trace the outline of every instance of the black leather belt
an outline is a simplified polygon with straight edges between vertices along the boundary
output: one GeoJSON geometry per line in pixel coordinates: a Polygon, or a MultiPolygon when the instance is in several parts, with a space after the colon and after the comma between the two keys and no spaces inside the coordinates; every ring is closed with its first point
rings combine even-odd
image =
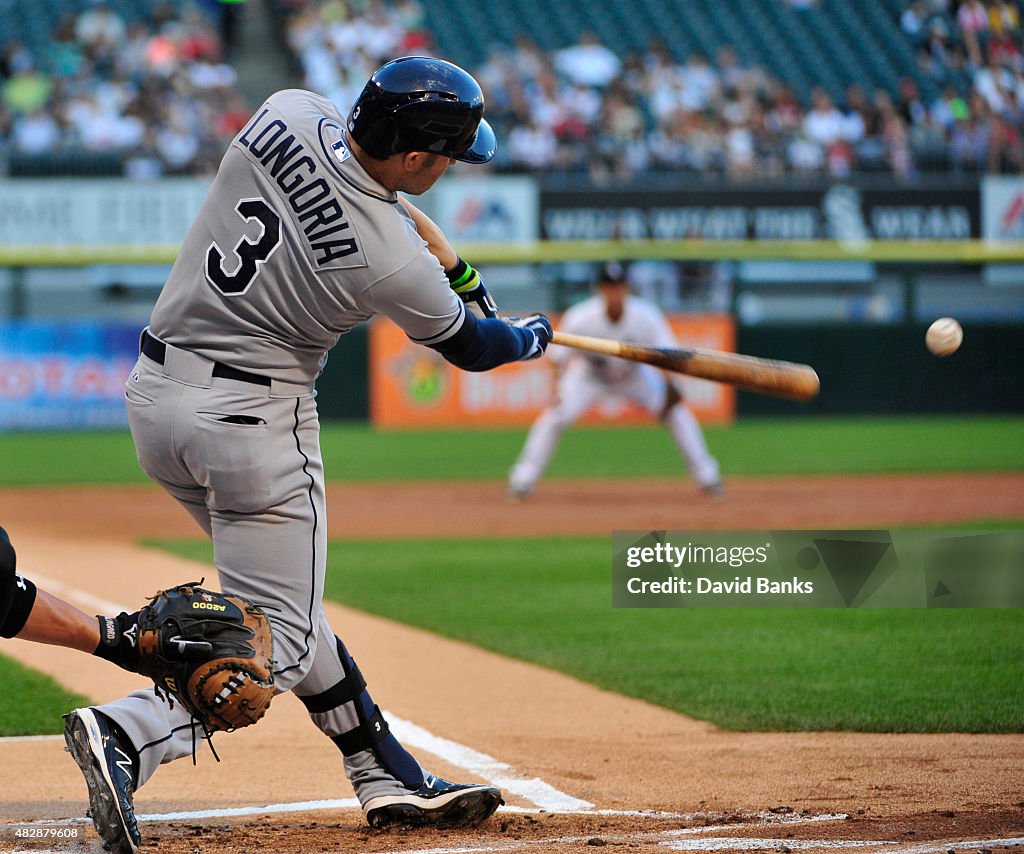
{"type": "MultiPolygon", "coordinates": [[[[239,370],[219,362],[213,362],[212,376],[270,387],[272,383],[271,378],[239,370]]],[[[156,363],[163,365],[166,357],[166,345],[153,337],[147,331],[143,331],[140,340],[140,346],[141,352],[156,363]]]]}

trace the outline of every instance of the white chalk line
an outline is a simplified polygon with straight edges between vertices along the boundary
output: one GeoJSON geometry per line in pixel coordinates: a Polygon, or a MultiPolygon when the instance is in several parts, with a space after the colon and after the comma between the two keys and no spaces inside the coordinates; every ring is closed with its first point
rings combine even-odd
{"type": "MultiPolygon", "coordinates": [[[[680,850],[687,850],[686,846],[695,842],[698,846],[688,850],[728,850],[714,847],[715,839],[678,840],[681,835],[695,836],[747,827],[791,826],[847,819],[846,814],[824,814],[816,816],[784,815],[760,812],[742,816],[746,818],[758,819],[757,823],[746,824],[740,823],[705,825],[673,830],[622,834],[592,833],[585,835],[567,835],[535,839],[495,840],[462,846],[402,849],[391,854],[487,854],[522,849],[584,843],[596,837],[607,843],[623,843],[650,842],[672,847],[678,843],[680,850]],[[699,847],[699,843],[711,843],[707,848],[699,847]]],[[[620,815],[656,817],[685,816],[691,820],[707,818],[708,813],[663,813],[655,815],[641,811],[596,810],[568,813],[572,815],[620,815]]],[[[878,847],[897,843],[875,842],[853,842],[831,847],[878,847]]],[[[755,843],[747,848],[770,847],[756,838],[741,838],[745,842],[755,843]]],[[[830,843],[824,842],[820,845],[789,845],[790,848],[807,847],[829,847],[830,843]]],[[[794,840],[782,840],[788,843],[794,840]]]]}
{"type": "Polygon", "coordinates": [[[994,839],[939,843],[922,843],[894,849],[895,854],[943,854],[952,849],[975,849],[995,847],[1017,847],[1024,846],[1024,837],[1013,837],[1015,838],[994,839]]]}
{"type": "MultiPolygon", "coordinates": [[[[139,814],[135,817],[141,822],[174,821],[323,811],[361,808],[357,798],[329,799],[201,810],[146,814],[139,814]]],[[[501,806],[499,814],[549,814],[569,816],[649,818],[659,820],[679,820],[692,821],[705,820],[710,816],[703,812],[671,812],[647,810],[617,810],[613,809],[563,810],[556,811],[516,806],[501,806]]],[[[829,821],[845,820],[848,816],[844,814],[825,814],[814,816],[788,816],[762,812],[741,816],[758,822],[747,824],[704,825],[676,830],[664,831],[664,835],[686,835],[721,831],[738,827],[795,825],[829,821]]],[[[89,823],[90,819],[83,817],[58,818],[18,823],[28,826],[89,823]]]]}
{"type": "MultiPolygon", "coordinates": [[[[399,740],[412,747],[428,751],[451,765],[473,773],[510,794],[515,795],[543,810],[590,809],[594,804],[560,791],[539,778],[526,776],[508,764],[460,743],[436,735],[412,722],[388,715],[390,729],[399,740]]],[[[37,575],[36,580],[42,586],[61,596],[77,601],[102,613],[114,614],[128,608],[98,597],[67,584],[37,575]]]]}
{"type": "Polygon", "coordinates": [[[33,570],[32,579],[37,585],[55,594],[78,602],[103,614],[116,614],[122,611],[129,611],[128,607],[113,602],[94,595],[88,592],[48,577],[41,576],[33,570]]]}
{"type": "Polygon", "coordinates": [[[801,840],[785,838],[741,837],[713,837],[697,839],[663,841],[658,844],[671,850],[692,851],[754,850],[769,848],[798,850],[823,848],[831,849],[878,847],[896,845],[896,842],[861,840],[801,840]]]}
{"type": "Polygon", "coordinates": [[[324,800],[272,804],[257,806],[148,814],[136,816],[142,822],[177,821],[210,818],[221,818],[314,811],[360,808],[359,802],[355,797],[346,799],[324,800]]]}
{"type": "Polygon", "coordinates": [[[416,724],[388,715],[390,729],[404,745],[425,750],[443,759],[450,764],[470,771],[511,794],[517,795],[543,809],[553,811],[591,809],[594,804],[561,792],[539,778],[528,778],[508,764],[462,744],[434,735],[416,724]]]}
{"type": "MultiPolygon", "coordinates": [[[[887,854],[943,854],[950,850],[973,850],[992,847],[1016,847],[1024,845],[1024,838],[1014,838],[966,841],[951,841],[900,847],[898,842],[877,840],[800,840],[788,838],[739,837],[713,837],[683,840],[664,838],[672,834],[709,832],[713,828],[689,828],[682,831],[668,831],[660,833],[641,833],[626,835],[598,834],[553,837],[529,840],[505,840],[465,846],[404,849],[391,854],[492,854],[523,849],[559,846],[584,843],[596,837],[607,843],[623,843],[652,842],[669,850],[711,852],[768,849],[787,850],[828,850],[880,848],[887,854]]],[[[726,826],[735,830],[737,825],[726,826]]]]}

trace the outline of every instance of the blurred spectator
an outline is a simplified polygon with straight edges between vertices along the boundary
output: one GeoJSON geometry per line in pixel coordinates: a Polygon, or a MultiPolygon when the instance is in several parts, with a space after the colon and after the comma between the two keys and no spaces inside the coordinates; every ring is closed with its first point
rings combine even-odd
{"type": "Polygon", "coordinates": [[[108,54],[115,51],[124,38],[126,31],[125,21],[105,0],[93,0],[89,8],[80,15],[75,26],[75,36],[89,55],[93,57],[99,54],[108,54]]]}
{"type": "Polygon", "coordinates": [[[82,71],[85,61],[82,44],[78,41],[76,33],[76,20],[74,15],[70,13],[65,13],[59,19],[51,36],[50,42],[45,51],[49,68],[56,77],[75,77],[82,71]]]}
{"type": "Polygon", "coordinates": [[[875,106],[878,112],[880,139],[883,145],[887,164],[890,170],[895,174],[902,177],[908,177],[912,174],[914,167],[909,145],[907,126],[894,104],[890,95],[883,90],[877,90],[875,100],[875,106]]]}
{"type": "Polygon", "coordinates": [[[1016,5],[1008,0],[991,0],[988,10],[989,18],[989,28],[994,38],[1002,38],[1019,39],[1021,32],[1020,14],[1016,5]]]}
{"type": "Polygon", "coordinates": [[[952,164],[957,171],[980,171],[987,161],[988,139],[988,126],[972,114],[963,120],[958,122],[952,133],[950,147],[952,164]]]}
{"type": "Polygon", "coordinates": [[[993,58],[983,67],[978,69],[974,76],[973,83],[975,91],[984,99],[990,109],[997,112],[1003,109],[1006,105],[1006,96],[1008,91],[1014,88],[1016,82],[1014,74],[1007,68],[999,63],[993,58]]]}
{"type": "Polygon", "coordinates": [[[15,119],[12,132],[12,142],[15,149],[19,152],[32,155],[43,154],[56,148],[60,141],[60,127],[52,115],[40,108],[32,112],[15,119]]]}
{"type": "Polygon", "coordinates": [[[804,119],[802,128],[804,136],[810,141],[826,149],[835,142],[842,138],[844,125],[843,116],[834,105],[830,96],[825,90],[818,88],[812,95],[812,107],[804,119]]]}
{"type": "Polygon", "coordinates": [[[576,44],[557,51],[554,56],[554,68],[573,83],[584,86],[605,87],[618,75],[621,67],[621,61],[615,53],[600,42],[596,34],[591,30],[583,30],[576,44]]]}
{"type": "Polygon", "coordinates": [[[941,80],[945,78],[951,61],[952,46],[950,40],[949,30],[943,18],[936,16],[929,25],[927,37],[920,51],[919,67],[923,73],[936,80],[941,80]]]}
{"type": "Polygon", "coordinates": [[[681,103],[684,109],[691,110],[703,110],[710,106],[719,91],[720,79],[716,70],[711,67],[706,56],[701,52],[692,53],[681,72],[681,103]]]}
{"type": "Polygon", "coordinates": [[[17,61],[14,73],[9,76],[2,88],[2,99],[5,106],[15,114],[36,112],[47,104],[53,89],[53,83],[50,77],[41,72],[30,59],[17,61]]]}
{"type": "Polygon", "coordinates": [[[757,177],[757,166],[754,133],[748,122],[742,121],[737,118],[729,122],[725,137],[726,149],[726,172],[730,177],[743,180],[757,177]]]}
{"type": "Polygon", "coordinates": [[[956,18],[959,29],[963,36],[969,59],[976,66],[982,64],[983,60],[981,45],[981,41],[989,26],[989,20],[988,13],[982,0],[962,0],[957,12],[956,18]]]}
{"type": "Polygon", "coordinates": [[[913,0],[903,12],[900,18],[900,24],[901,28],[911,41],[916,43],[925,37],[925,25],[927,17],[927,10],[923,0],[913,0]]]}
{"type": "Polygon", "coordinates": [[[735,50],[731,45],[723,45],[718,48],[715,57],[715,62],[721,83],[724,88],[733,90],[750,89],[756,86],[759,81],[755,78],[759,77],[756,72],[741,65],[735,50]]]}
{"type": "Polygon", "coordinates": [[[953,86],[947,85],[938,99],[933,104],[931,110],[935,123],[941,126],[948,134],[955,126],[957,122],[966,120],[969,115],[969,110],[966,102],[953,86]]]}
{"type": "Polygon", "coordinates": [[[810,173],[822,171],[825,163],[824,149],[818,142],[808,139],[803,131],[791,139],[787,152],[789,164],[794,172],[801,173],[810,173]]]}
{"type": "Polygon", "coordinates": [[[898,109],[903,120],[909,127],[923,122],[927,114],[927,109],[921,100],[916,82],[911,77],[905,76],[899,80],[898,93],[899,98],[898,109]]]}
{"type": "Polygon", "coordinates": [[[1015,37],[1008,32],[1004,32],[998,35],[993,34],[988,43],[988,54],[991,62],[1020,71],[1024,65],[1021,61],[1022,57],[1019,36],[1015,37]]]}
{"type": "Polygon", "coordinates": [[[1016,103],[1016,93],[1012,90],[1008,95],[1008,103],[1003,111],[993,113],[988,125],[989,134],[988,143],[988,156],[986,164],[987,172],[995,174],[1006,172],[1020,172],[1024,161],[1024,149],[1021,137],[1020,113],[1016,103]]]}
{"type": "Polygon", "coordinates": [[[32,67],[34,61],[31,53],[20,39],[9,39],[0,50],[0,80],[4,80],[32,67]]]}
{"type": "Polygon", "coordinates": [[[927,112],[921,120],[910,128],[908,138],[911,155],[916,166],[925,171],[935,171],[949,168],[946,137],[943,126],[938,122],[933,114],[927,112]]]}
{"type": "Polygon", "coordinates": [[[538,169],[544,169],[555,161],[558,143],[553,132],[535,121],[513,128],[508,136],[507,141],[510,156],[513,162],[538,169]]]}
{"type": "Polygon", "coordinates": [[[867,119],[871,113],[871,109],[866,99],[862,87],[857,84],[852,84],[846,89],[845,110],[842,115],[841,128],[841,138],[852,146],[856,147],[862,142],[867,133],[867,119]]]}

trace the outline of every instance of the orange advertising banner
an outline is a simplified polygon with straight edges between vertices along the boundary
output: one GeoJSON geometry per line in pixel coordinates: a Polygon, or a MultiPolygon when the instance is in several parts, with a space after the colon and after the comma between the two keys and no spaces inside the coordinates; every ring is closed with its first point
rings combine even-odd
{"type": "MultiPolygon", "coordinates": [[[[386,319],[377,319],[369,326],[371,423],[381,428],[406,428],[476,426],[487,427],[529,424],[551,400],[556,388],[550,364],[544,359],[509,364],[489,372],[473,373],[458,370],[432,350],[412,343],[399,328],[386,319]]],[[[674,315],[668,318],[681,347],[733,351],[735,347],[735,324],[729,315],[674,315]]],[[[735,415],[735,390],[729,386],[677,375],[685,398],[697,418],[705,423],[729,423],[735,415]]],[[[639,407],[627,401],[612,399],[599,402],[583,421],[647,422],[650,417],[639,407]]],[[[551,318],[557,329],[557,318],[551,318]]]]}

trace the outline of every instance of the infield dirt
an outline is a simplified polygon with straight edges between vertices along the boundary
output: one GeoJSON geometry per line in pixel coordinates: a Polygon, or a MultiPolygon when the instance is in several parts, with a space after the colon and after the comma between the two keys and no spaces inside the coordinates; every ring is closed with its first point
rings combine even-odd
{"type": "MultiPolygon", "coordinates": [[[[503,761],[525,778],[536,778],[603,811],[664,811],[672,816],[500,812],[479,830],[448,833],[370,830],[353,808],[282,815],[143,823],[144,850],[166,852],[321,851],[572,851],[607,845],[654,850],[696,850],[825,848],[841,841],[867,843],[856,850],[942,852],[974,842],[1024,837],[1024,735],[797,733],[732,733],[655,706],[600,690],[572,678],[335,605],[328,612],[367,675],[377,701],[393,715],[503,761]],[[845,814],[847,819],[809,821],[826,814],[845,814]]],[[[711,503],[681,481],[550,481],[527,504],[507,505],[499,483],[331,485],[328,528],[332,538],[465,536],[470,533],[450,507],[473,506],[475,535],[607,534],[613,529],[676,529],[842,528],[947,523],[1024,515],[1024,473],[730,480],[727,500],[711,503]]],[[[0,519],[19,547],[19,567],[92,613],[108,604],[135,605],[154,590],[204,573],[193,563],[135,545],[143,537],[201,536],[194,523],[159,490],[147,487],[0,490],[0,519]]],[[[139,813],[149,814],[352,797],[336,750],[311,726],[300,704],[286,694],[258,726],[216,739],[220,765],[203,749],[194,768],[187,760],[162,768],[135,797],[139,813]]],[[[83,780],[58,739],[0,742],[0,821],[10,823],[81,817],[87,805],[83,780]]],[[[139,678],[68,650],[6,641],[0,651],[54,676],[69,687],[102,702],[144,685],[139,678]]],[[[65,843],[22,843],[0,825],[0,850],[70,847],[65,843]]],[[[473,775],[417,750],[429,770],[463,780],[473,775]]],[[[530,809],[529,801],[509,796],[509,806],[530,809]]],[[[77,825],[96,846],[91,825],[77,825]]]]}

